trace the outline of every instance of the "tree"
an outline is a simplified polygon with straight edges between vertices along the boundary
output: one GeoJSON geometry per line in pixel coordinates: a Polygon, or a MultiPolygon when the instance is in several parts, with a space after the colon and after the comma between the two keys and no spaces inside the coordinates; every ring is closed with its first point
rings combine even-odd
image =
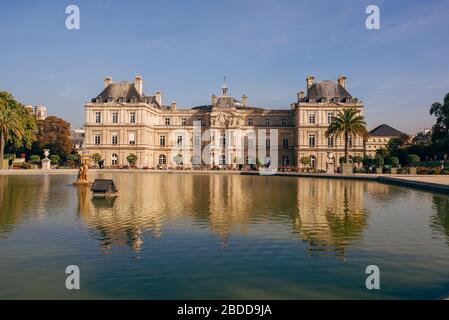
{"type": "Polygon", "coordinates": [[[21,123],[19,114],[13,109],[4,102],[3,99],[0,99],[0,169],[3,169],[3,164],[5,144],[9,139],[22,139],[24,135],[24,131],[22,123],[21,123]]]}
{"type": "Polygon", "coordinates": [[[26,149],[30,149],[33,141],[37,138],[35,137],[36,127],[36,119],[23,105],[16,101],[14,97],[9,93],[4,91],[0,93],[0,106],[2,106],[9,110],[13,111],[18,116],[20,125],[22,129],[21,135],[11,134],[9,135],[8,139],[4,139],[4,149],[8,150],[8,153],[14,154],[18,151],[22,153],[26,153],[26,149]]]}
{"type": "Polygon", "coordinates": [[[304,156],[300,159],[300,163],[304,165],[306,167],[310,165],[311,161],[310,157],[304,156]]]}
{"type": "Polygon", "coordinates": [[[385,164],[388,165],[392,166],[393,167],[397,167],[399,164],[399,158],[394,156],[390,156],[386,158],[385,159],[385,164]]]}
{"type": "Polygon", "coordinates": [[[363,158],[360,156],[354,156],[352,159],[353,163],[357,163],[355,164],[360,165],[361,162],[362,164],[363,158]]]}
{"type": "Polygon", "coordinates": [[[387,150],[391,152],[391,151],[401,147],[408,143],[410,141],[410,137],[406,134],[402,134],[401,136],[397,138],[393,138],[389,140],[387,146],[387,150]]]}
{"type": "Polygon", "coordinates": [[[348,140],[350,135],[354,136],[360,136],[363,138],[367,137],[368,135],[366,128],[366,124],[364,120],[364,117],[360,115],[358,110],[354,107],[350,107],[338,112],[338,115],[334,118],[332,122],[329,126],[325,134],[326,137],[337,137],[342,135],[344,136],[345,152],[345,163],[348,163],[348,140]]]}
{"type": "Polygon", "coordinates": [[[382,168],[384,163],[384,158],[376,155],[376,157],[374,159],[374,163],[377,168],[382,168]]]}
{"type": "Polygon", "coordinates": [[[134,166],[137,162],[138,156],[133,153],[132,153],[128,155],[127,158],[128,163],[132,166],[134,166]]]}
{"type": "Polygon", "coordinates": [[[92,156],[92,161],[93,159],[96,164],[100,161],[101,161],[102,158],[100,153],[94,153],[92,156]]]}
{"type": "Polygon", "coordinates": [[[449,92],[444,96],[443,103],[438,102],[434,102],[431,106],[430,110],[430,114],[436,117],[436,123],[433,127],[432,138],[432,142],[438,149],[445,150],[449,150],[449,92]]]}
{"type": "Polygon", "coordinates": [[[417,165],[416,164],[420,161],[420,157],[418,155],[414,154],[409,154],[407,158],[407,163],[408,161],[409,165],[413,167],[417,165]]]}
{"type": "Polygon", "coordinates": [[[362,161],[363,165],[363,166],[368,168],[374,165],[375,163],[375,162],[374,158],[373,158],[369,156],[365,157],[364,157],[362,161]]]}
{"type": "Polygon", "coordinates": [[[384,158],[388,156],[389,154],[389,153],[386,149],[382,148],[380,148],[376,150],[376,157],[379,157],[384,158]]]}
{"type": "Polygon", "coordinates": [[[43,149],[49,149],[51,155],[58,155],[61,159],[65,159],[67,155],[71,152],[73,148],[73,144],[70,138],[70,124],[62,119],[54,116],[49,116],[44,120],[38,121],[38,125],[37,140],[33,145],[33,152],[41,154],[43,149]]]}

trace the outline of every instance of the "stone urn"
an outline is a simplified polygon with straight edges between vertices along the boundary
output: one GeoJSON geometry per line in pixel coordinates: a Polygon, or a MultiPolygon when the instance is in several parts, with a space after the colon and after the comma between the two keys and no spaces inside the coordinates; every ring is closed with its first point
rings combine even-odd
{"type": "Polygon", "coordinates": [[[50,170],[51,168],[51,163],[50,159],[48,159],[50,149],[44,149],[44,154],[45,158],[42,161],[42,169],[45,170],[50,170]]]}

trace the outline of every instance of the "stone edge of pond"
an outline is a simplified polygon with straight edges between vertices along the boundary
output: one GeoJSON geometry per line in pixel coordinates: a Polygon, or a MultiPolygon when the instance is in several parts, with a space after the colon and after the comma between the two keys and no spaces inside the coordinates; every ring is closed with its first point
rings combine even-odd
{"type": "MultiPolygon", "coordinates": [[[[336,179],[340,179],[366,181],[373,181],[424,190],[449,194],[449,176],[448,179],[448,184],[435,183],[426,181],[412,180],[401,179],[401,176],[393,177],[386,175],[375,175],[377,174],[365,175],[361,174],[344,176],[337,174],[319,174],[307,173],[285,172],[278,172],[272,176],[296,177],[313,178],[336,179]]],[[[155,170],[133,169],[91,169],[90,173],[94,174],[101,173],[138,173],[153,174],[157,173],[172,174],[223,174],[227,175],[231,174],[236,175],[249,175],[254,176],[261,175],[257,172],[224,170],[155,170]]],[[[75,169],[34,170],[0,170],[0,175],[36,175],[49,174],[53,175],[68,174],[77,174],[79,170],[75,169]]],[[[419,178],[421,176],[413,176],[407,175],[406,177],[415,177],[419,178]]]]}

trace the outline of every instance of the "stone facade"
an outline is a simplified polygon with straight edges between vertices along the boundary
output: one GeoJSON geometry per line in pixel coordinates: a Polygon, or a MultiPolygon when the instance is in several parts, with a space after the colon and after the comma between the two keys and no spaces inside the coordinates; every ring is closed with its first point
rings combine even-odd
{"type": "MultiPolygon", "coordinates": [[[[328,170],[329,154],[333,155],[336,163],[344,154],[343,138],[331,139],[325,138],[325,132],[332,118],[341,110],[348,107],[355,107],[363,114],[363,104],[346,92],[346,77],[340,77],[337,82],[323,81],[315,83],[313,77],[307,77],[307,93],[299,92],[296,101],[287,109],[267,109],[249,106],[245,94],[240,101],[230,96],[225,84],[219,96],[212,95],[210,104],[189,108],[178,108],[175,101],[168,105],[162,104],[162,95],[159,91],[149,97],[143,93],[143,79],[137,76],[134,82],[115,82],[109,77],[104,80],[104,89],[100,94],[85,105],[85,148],[88,153],[100,153],[107,167],[126,165],[128,155],[132,153],[137,155],[137,166],[150,168],[203,165],[208,166],[235,166],[239,164],[247,165],[255,163],[254,155],[249,153],[249,146],[255,143],[265,143],[264,137],[277,130],[277,147],[275,142],[266,142],[266,159],[258,161],[262,163],[270,159],[270,149],[276,148],[278,166],[300,167],[300,157],[310,157],[312,161],[310,167],[320,170],[328,170]],[[254,136],[248,135],[244,138],[228,135],[229,130],[253,132],[254,136]],[[202,138],[197,136],[199,131],[193,127],[194,123],[201,125],[202,138]],[[201,146],[202,156],[200,160],[193,150],[201,146]],[[181,160],[173,150],[181,149],[181,145],[183,151],[181,160]],[[205,162],[203,158],[210,158],[205,162]]],[[[363,142],[361,138],[355,137],[350,140],[350,155],[363,155],[363,142]]]]}
{"type": "Polygon", "coordinates": [[[382,149],[387,150],[389,141],[393,139],[399,138],[407,135],[402,132],[385,124],[383,124],[378,126],[369,132],[369,136],[366,141],[366,155],[368,156],[375,157],[377,150],[382,149]]]}

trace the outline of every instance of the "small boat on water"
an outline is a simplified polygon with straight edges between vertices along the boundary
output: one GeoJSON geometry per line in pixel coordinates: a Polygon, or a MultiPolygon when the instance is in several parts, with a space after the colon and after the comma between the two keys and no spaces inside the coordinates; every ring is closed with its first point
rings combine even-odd
{"type": "Polygon", "coordinates": [[[92,193],[93,197],[113,197],[118,195],[118,190],[113,180],[111,179],[95,179],[95,180],[91,188],[92,193]]]}

